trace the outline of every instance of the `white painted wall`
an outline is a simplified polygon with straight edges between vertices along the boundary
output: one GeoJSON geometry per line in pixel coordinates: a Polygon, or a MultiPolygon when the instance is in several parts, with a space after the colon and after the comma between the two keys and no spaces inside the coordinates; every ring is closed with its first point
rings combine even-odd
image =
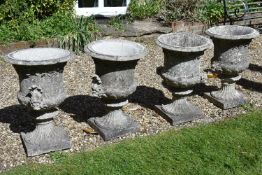
{"type": "Polygon", "coordinates": [[[127,0],[127,6],[123,7],[104,7],[104,0],[98,0],[98,7],[84,8],[80,8],[79,9],[78,2],[76,2],[75,7],[75,11],[77,16],[84,16],[99,15],[108,16],[106,17],[121,15],[126,14],[127,9],[128,5],[130,2],[130,0],[127,0]]]}

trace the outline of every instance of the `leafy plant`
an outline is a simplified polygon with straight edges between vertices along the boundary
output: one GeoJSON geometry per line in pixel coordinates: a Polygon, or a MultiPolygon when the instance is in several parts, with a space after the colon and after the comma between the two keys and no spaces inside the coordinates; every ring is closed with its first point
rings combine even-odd
{"type": "Polygon", "coordinates": [[[51,16],[58,12],[69,13],[73,11],[73,7],[75,2],[75,0],[2,0],[0,4],[0,23],[6,22],[14,20],[15,21],[26,21],[31,22],[37,19],[43,19],[51,16]]]}
{"type": "Polygon", "coordinates": [[[216,24],[221,21],[221,18],[223,18],[224,12],[223,8],[223,4],[219,1],[215,0],[203,0],[203,2],[201,4],[197,14],[198,15],[198,19],[203,22],[208,23],[206,24],[210,25],[216,24]]]}
{"type": "Polygon", "coordinates": [[[57,13],[52,16],[43,20],[37,20],[37,19],[31,22],[25,21],[20,21],[12,20],[8,22],[3,23],[0,27],[0,42],[8,42],[24,40],[24,41],[29,40],[35,40],[43,38],[54,38],[58,36],[59,35],[65,35],[71,31],[73,31],[75,27],[75,20],[73,16],[60,13],[57,13]]]}
{"type": "Polygon", "coordinates": [[[75,29],[76,22],[74,21],[76,20],[74,16],[73,16],[69,14],[57,13],[52,16],[46,19],[41,22],[41,28],[42,28],[44,32],[43,34],[45,37],[52,38],[60,35],[62,36],[67,35],[67,34],[75,29]]]}
{"type": "Polygon", "coordinates": [[[155,16],[156,15],[160,12],[161,9],[163,4],[164,4],[164,0],[145,0],[141,2],[141,1],[136,0],[132,0],[130,4],[129,5],[129,16],[130,20],[139,19],[143,19],[155,16]]]}
{"type": "Polygon", "coordinates": [[[52,16],[41,21],[40,20],[36,20],[31,23],[27,22],[20,22],[19,25],[11,25],[11,22],[0,25],[0,42],[8,42],[24,40],[37,40],[43,38],[56,38],[59,42],[60,47],[64,48],[69,49],[77,53],[83,51],[84,45],[93,39],[99,34],[99,30],[95,21],[92,17],[84,19],[83,17],[78,19],[73,16],[68,14],[57,13],[52,16]]]}
{"type": "Polygon", "coordinates": [[[75,25],[74,23],[75,28],[70,32],[64,36],[60,36],[58,37],[59,45],[62,48],[68,49],[73,51],[78,54],[78,53],[83,52],[84,48],[85,45],[90,42],[90,40],[94,39],[96,36],[97,33],[98,35],[99,30],[93,18],[85,18],[81,17],[80,19],[75,20],[75,25]]]}

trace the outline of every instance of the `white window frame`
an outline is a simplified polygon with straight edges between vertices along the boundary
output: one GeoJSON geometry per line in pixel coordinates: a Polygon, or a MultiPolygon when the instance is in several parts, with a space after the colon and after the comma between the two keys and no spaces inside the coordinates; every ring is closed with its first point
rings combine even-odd
{"type": "Polygon", "coordinates": [[[78,8],[78,1],[76,1],[75,6],[75,11],[77,16],[85,16],[100,15],[108,17],[113,16],[122,15],[126,14],[128,6],[131,0],[126,0],[127,4],[126,2],[127,5],[122,7],[104,7],[104,0],[98,0],[98,7],[78,8]]]}

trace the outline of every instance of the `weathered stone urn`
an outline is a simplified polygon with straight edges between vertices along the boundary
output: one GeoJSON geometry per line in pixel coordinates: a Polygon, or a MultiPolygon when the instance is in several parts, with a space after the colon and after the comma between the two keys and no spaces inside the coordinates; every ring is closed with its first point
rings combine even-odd
{"type": "Polygon", "coordinates": [[[136,85],[134,77],[135,68],[139,59],[144,57],[146,53],[145,47],[137,43],[129,41],[123,40],[109,39],[111,40],[101,40],[93,42],[89,44],[85,47],[85,52],[93,58],[95,65],[96,70],[96,74],[93,78],[92,87],[93,95],[102,98],[108,109],[108,113],[101,117],[93,117],[88,120],[89,124],[98,131],[104,140],[109,140],[118,136],[123,135],[130,132],[136,132],[139,128],[139,124],[132,119],[121,110],[122,107],[128,103],[128,96],[136,91],[136,85]]]}
{"type": "Polygon", "coordinates": [[[199,109],[187,101],[186,97],[193,92],[193,87],[198,84],[205,80],[205,76],[201,70],[200,67],[201,62],[200,59],[206,49],[213,47],[213,44],[211,40],[203,36],[186,32],[177,32],[168,34],[160,35],[157,40],[157,44],[163,49],[164,55],[164,66],[161,75],[164,80],[164,85],[173,92],[174,101],[171,104],[156,106],[159,110],[173,125],[191,121],[195,119],[202,118],[203,114],[200,109],[199,109]]]}
{"type": "Polygon", "coordinates": [[[70,139],[66,131],[62,127],[54,126],[53,118],[59,113],[56,107],[61,103],[62,103],[67,96],[65,90],[63,82],[63,71],[67,61],[72,58],[72,54],[66,50],[55,48],[32,48],[30,49],[19,50],[9,54],[5,57],[5,61],[11,63],[19,76],[20,89],[18,93],[18,99],[21,104],[27,107],[31,115],[36,118],[36,126],[33,131],[23,132],[21,134],[22,139],[26,149],[28,156],[33,156],[53,151],[66,149],[70,148],[70,139]]]}
{"type": "Polygon", "coordinates": [[[232,25],[227,25],[223,26],[212,27],[205,32],[210,36],[214,43],[214,56],[212,60],[212,66],[215,71],[219,74],[222,81],[222,87],[219,91],[215,91],[210,93],[206,93],[205,96],[217,106],[223,109],[227,109],[239,106],[246,103],[247,100],[242,93],[235,88],[235,83],[241,79],[240,73],[249,67],[249,52],[248,48],[250,43],[255,37],[259,36],[259,32],[252,28],[248,27],[232,25]]]}

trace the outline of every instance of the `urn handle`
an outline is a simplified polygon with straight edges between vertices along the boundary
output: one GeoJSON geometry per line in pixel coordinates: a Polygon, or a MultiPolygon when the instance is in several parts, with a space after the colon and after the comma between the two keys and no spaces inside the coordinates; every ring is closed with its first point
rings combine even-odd
{"type": "Polygon", "coordinates": [[[39,110],[41,109],[42,95],[43,93],[42,88],[35,85],[33,85],[33,86],[29,88],[29,93],[27,95],[28,99],[29,97],[29,102],[31,106],[34,110],[39,110]]]}
{"type": "Polygon", "coordinates": [[[98,97],[105,97],[106,95],[103,89],[102,85],[102,81],[98,75],[94,75],[92,78],[92,92],[93,96],[98,97]]]}

